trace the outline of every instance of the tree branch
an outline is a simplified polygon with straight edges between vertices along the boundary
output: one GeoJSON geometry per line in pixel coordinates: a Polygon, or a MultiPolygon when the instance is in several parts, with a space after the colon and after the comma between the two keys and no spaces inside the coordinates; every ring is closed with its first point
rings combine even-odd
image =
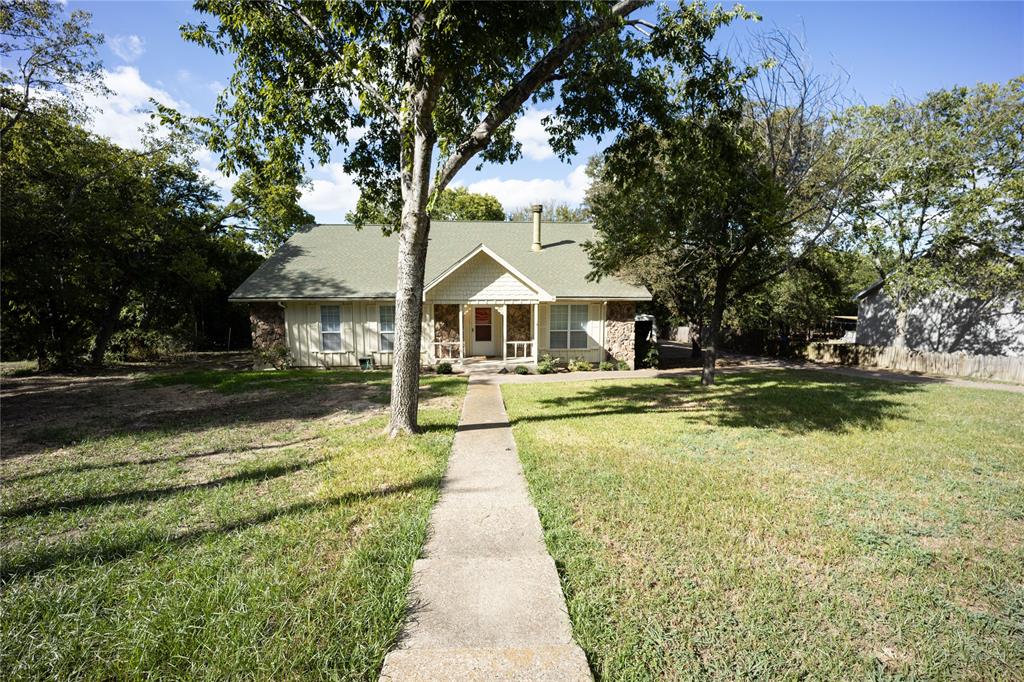
{"type": "Polygon", "coordinates": [[[578,49],[594,37],[613,27],[624,17],[646,4],[647,0],[621,0],[612,7],[608,16],[596,18],[572,31],[550,50],[521,78],[508,90],[462,142],[456,145],[455,152],[440,166],[435,177],[434,193],[440,193],[474,155],[485,148],[496,130],[515,113],[522,104],[578,49]]]}
{"type": "MultiPolygon", "coordinates": [[[[344,61],[342,57],[337,51],[325,34],[306,17],[304,13],[281,0],[275,0],[272,5],[297,19],[307,30],[311,31],[336,60],[340,62],[344,61]]],[[[370,82],[362,78],[359,74],[358,69],[353,68],[356,82],[374,96],[380,106],[386,110],[396,121],[401,119],[400,113],[391,105],[386,97],[370,82]]]]}

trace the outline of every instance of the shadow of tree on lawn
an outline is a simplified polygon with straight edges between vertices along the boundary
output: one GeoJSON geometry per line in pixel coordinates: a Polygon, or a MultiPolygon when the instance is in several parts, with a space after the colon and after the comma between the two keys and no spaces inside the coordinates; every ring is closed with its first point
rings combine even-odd
{"type": "Polygon", "coordinates": [[[293,503],[209,527],[192,528],[173,533],[152,529],[133,538],[103,539],[99,545],[73,541],[52,545],[0,565],[0,581],[7,581],[22,576],[31,575],[61,565],[77,564],[86,561],[93,565],[122,559],[150,548],[183,546],[213,536],[238,532],[287,517],[416,490],[437,488],[440,484],[440,475],[419,478],[407,483],[381,487],[375,490],[347,493],[326,498],[293,503]]]}
{"type": "Polygon", "coordinates": [[[593,382],[575,394],[539,400],[543,410],[514,418],[512,424],[573,418],[656,413],[675,414],[682,418],[724,427],[768,429],[793,434],[816,431],[839,432],[873,429],[890,419],[910,419],[910,409],[900,397],[923,389],[920,384],[873,381],[828,375],[822,373],[794,370],[770,371],[755,370],[741,373],[721,373],[717,386],[704,388],[696,375],[667,376],[654,381],[626,384],[606,382],[593,382]]]}

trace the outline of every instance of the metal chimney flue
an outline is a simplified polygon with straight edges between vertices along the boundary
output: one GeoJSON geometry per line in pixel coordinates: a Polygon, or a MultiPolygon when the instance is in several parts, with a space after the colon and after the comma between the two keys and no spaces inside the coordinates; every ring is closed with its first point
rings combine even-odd
{"type": "Polygon", "coordinates": [[[535,252],[539,252],[542,248],[541,241],[541,220],[543,205],[537,204],[532,206],[533,228],[533,241],[531,249],[535,252]]]}

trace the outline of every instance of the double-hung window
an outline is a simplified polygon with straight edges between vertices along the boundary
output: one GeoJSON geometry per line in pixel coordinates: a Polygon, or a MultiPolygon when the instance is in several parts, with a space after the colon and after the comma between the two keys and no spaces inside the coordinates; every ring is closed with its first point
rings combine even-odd
{"type": "Polygon", "coordinates": [[[341,307],[337,305],[324,305],[320,307],[321,325],[321,351],[326,352],[334,352],[342,350],[341,328],[341,307]]]}
{"type": "Polygon", "coordinates": [[[395,314],[395,305],[381,305],[379,308],[379,347],[381,352],[392,352],[394,348],[395,314]]]}
{"type": "Polygon", "coordinates": [[[551,305],[550,310],[550,349],[586,349],[588,344],[586,327],[588,319],[588,305],[551,305]]]}

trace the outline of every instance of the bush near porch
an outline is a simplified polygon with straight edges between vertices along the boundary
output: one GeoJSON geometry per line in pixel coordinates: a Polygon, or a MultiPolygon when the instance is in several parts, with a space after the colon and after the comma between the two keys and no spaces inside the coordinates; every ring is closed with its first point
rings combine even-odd
{"type": "Polygon", "coordinates": [[[696,377],[565,384],[504,385],[503,392],[533,499],[539,508],[548,546],[558,566],[576,636],[599,679],[821,679],[908,678],[1013,679],[1024,667],[1024,395],[944,386],[874,382],[799,371],[724,374],[719,387],[701,388],[696,377]]]}

